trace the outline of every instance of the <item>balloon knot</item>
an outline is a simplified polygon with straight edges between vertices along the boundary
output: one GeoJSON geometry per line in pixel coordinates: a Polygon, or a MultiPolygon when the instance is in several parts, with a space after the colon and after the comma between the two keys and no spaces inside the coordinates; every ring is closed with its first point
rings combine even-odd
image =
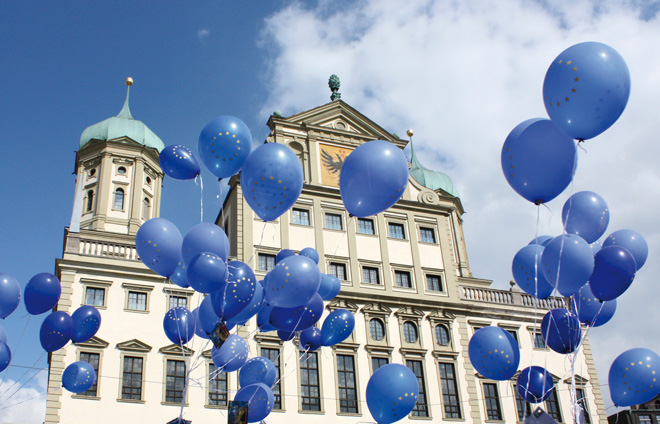
{"type": "Polygon", "coordinates": [[[537,200],[533,203],[538,206],[543,204],[544,203],[543,200],[539,200],[541,199],[537,200]]]}

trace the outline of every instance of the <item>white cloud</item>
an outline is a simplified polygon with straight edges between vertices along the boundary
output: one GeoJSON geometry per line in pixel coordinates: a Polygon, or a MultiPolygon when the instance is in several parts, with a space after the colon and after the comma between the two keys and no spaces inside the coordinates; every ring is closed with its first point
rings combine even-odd
{"type": "Polygon", "coordinates": [[[211,32],[210,29],[206,28],[202,28],[197,31],[198,39],[199,37],[200,42],[202,42],[209,36],[211,32]]]}
{"type": "Polygon", "coordinates": [[[656,223],[660,202],[660,169],[657,165],[659,124],[656,99],[660,98],[660,58],[648,48],[660,44],[660,29],[651,4],[622,1],[599,2],[579,1],[503,2],[397,1],[367,0],[353,3],[345,2],[339,11],[330,13],[322,4],[316,9],[295,4],[268,18],[263,40],[272,53],[268,85],[273,88],[262,112],[281,110],[286,115],[328,102],[327,77],[335,72],[341,79],[341,98],[392,132],[404,135],[407,128],[415,128],[415,145],[426,167],[449,173],[458,189],[465,208],[465,230],[473,275],[494,280],[494,287],[506,288],[511,277],[510,268],[514,253],[536,235],[537,209],[517,195],[507,184],[500,167],[500,149],[511,128],[529,118],[546,116],[541,97],[543,79],[549,63],[565,48],[583,41],[599,41],[614,47],[625,59],[631,71],[632,91],[628,107],[614,127],[584,145],[574,183],[564,194],[540,209],[539,234],[560,234],[562,204],[572,192],[590,189],[604,196],[611,210],[610,231],[631,227],[644,235],[650,246],[650,258],[631,287],[619,300],[619,310],[607,326],[592,330],[590,338],[607,407],[611,405],[606,385],[609,366],[617,355],[632,347],[647,347],[660,353],[660,339],[644,336],[656,333],[660,314],[655,304],[655,275],[659,274],[660,228],[656,223]]]}
{"type": "Polygon", "coordinates": [[[7,394],[2,393],[2,399],[0,399],[0,423],[40,424],[44,422],[46,407],[46,402],[47,380],[48,374],[45,370],[38,373],[38,375],[23,387],[16,391],[25,380],[19,382],[14,387],[14,381],[10,379],[3,382],[3,393],[6,388],[11,388],[7,394]]]}

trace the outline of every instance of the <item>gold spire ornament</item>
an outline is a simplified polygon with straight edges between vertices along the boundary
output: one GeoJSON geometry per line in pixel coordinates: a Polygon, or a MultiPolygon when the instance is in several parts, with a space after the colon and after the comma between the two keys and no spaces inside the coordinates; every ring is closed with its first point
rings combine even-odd
{"type": "Polygon", "coordinates": [[[414,130],[412,129],[408,129],[406,133],[409,137],[412,137],[414,133],[414,130]]]}
{"type": "Polygon", "coordinates": [[[127,86],[132,86],[133,84],[133,79],[130,77],[128,77],[125,82],[127,86]]]}

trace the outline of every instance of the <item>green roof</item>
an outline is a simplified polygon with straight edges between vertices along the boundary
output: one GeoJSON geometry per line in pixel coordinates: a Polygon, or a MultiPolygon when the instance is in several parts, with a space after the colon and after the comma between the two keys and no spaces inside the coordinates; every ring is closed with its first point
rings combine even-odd
{"type": "Polygon", "coordinates": [[[410,176],[416,181],[427,188],[434,191],[441,190],[454,197],[460,197],[451,179],[447,174],[437,171],[430,170],[422,165],[416,157],[411,140],[411,161],[410,176]]]}
{"type": "Polygon", "coordinates": [[[81,149],[92,140],[98,140],[105,141],[114,140],[123,137],[127,137],[142,145],[156,149],[159,153],[164,147],[163,141],[141,121],[133,119],[129,107],[129,86],[127,90],[126,100],[120,112],[117,116],[109,118],[86,128],[81,135],[80,144],[81,149]]]}

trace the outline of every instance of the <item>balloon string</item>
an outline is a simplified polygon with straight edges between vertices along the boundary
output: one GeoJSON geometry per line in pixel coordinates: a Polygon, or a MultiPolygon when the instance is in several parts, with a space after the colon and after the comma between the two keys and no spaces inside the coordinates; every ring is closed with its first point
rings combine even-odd
{"type": "Polygon", "coordinates": [[[6,401],[10,399],[37,375],[40,373],[38,371],[34,374],[27,380],[18,387],[9,397],[5,398],[4,397],[18,382],[24,378],[31,369],[45,356],[46,353],[45,350],[42,354],[26,372],[7,389],[0,395],[0,399],[6,401]]]}
{"type": "Polygon", "coordinates": [[[204,222],[204,212],[203,199],[204,201],[203,192],[204,189],[203,184],[203,178],[200,172],[199,176],[200,184],[200,222],[204,222]]]}
{"type": "MultiPolygon", "coordinates": [[[[251,264],[253,259],[255,258],[255,254],[254,252],[260,249],[264,239],[265,231],[267,224],[266,220],[265,222],[264,220],[260,239],[260,240],[258,244],[252,251],[252,255],[250,258],[246,263],[249,265],[251,264]]],[[[257,264],[255,261],[255,265],[254,268],[257,268],[257,264]]]]}
{"type": "MultiPolygon", "coordinates": [[[[28,326],[30,319],[32,315],[28,313],[28,318],[26,321],[20,337],[15,349],[14,349],[12,353],[15,358],[17,354],[22,341],[28,326]]],[[[4,383],[4,379],[0,379],[0,389],[4,383]]],[[[0,377],[7,371],[9,367],[7,367],[1,374],[0,372],[0,377]]],[[[2,397],[1,393],[0,395],[0,399],[2,397]]]]}

